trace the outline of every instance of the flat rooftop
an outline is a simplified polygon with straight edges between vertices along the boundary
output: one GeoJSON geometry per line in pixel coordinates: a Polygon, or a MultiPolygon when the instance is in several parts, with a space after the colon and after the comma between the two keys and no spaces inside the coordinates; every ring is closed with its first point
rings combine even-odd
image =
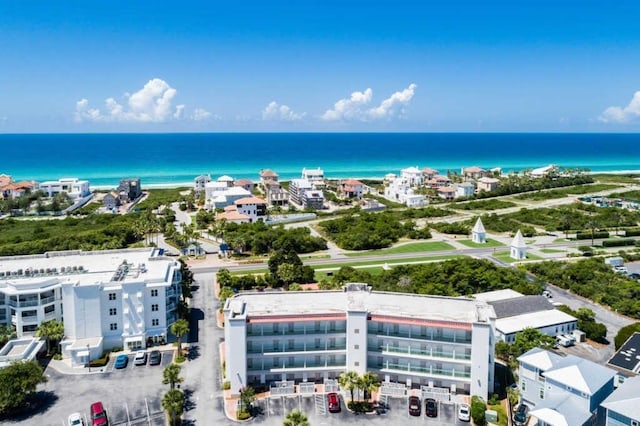
{"type": "Polygon", "coordinates": [[[637,374],[640,374],[640,333],[634,333],[614,355],[608,362],[609,365],[637,374]]]}
{"type": "Polygon", "coordinates": [[[523,330],[526,328],[539,328],[568,323],[568,322],[577,321],[574,317],[556,309],[548,310],[529,313],[498,319],[496,321],[496,329],[506,335],[518,332],[523,330]]]}
{"type": "Polygon", "coordinates": [[[130,281],[164,281],[169,266],[175,260],[157,256],[157,249],[137,249],[94,251],[82,251],[50,252],[39,255],[0,257],[0,271],[4,276],[0,275],[0,289],[12,287],[18,288],[23,287],[27,288],[62,282],[72,282],[81,285],[99,282],[110,283],[120,268],[121,272],[121,279],[113,282],[118,283],[130,281]],[[128,268],[121,268],[124,262],[128,264],[128,268]]]}
{"type": "Polygon", "coordinates": [[[411,318],[470,323],[487,321],[495,316],[494,309],[485,302],[466,298],[458,298],[360,290],[350,290],[348,291],[316,291],[240,293],[232,298],[228,307],[236,312],[246,314],[249,318],[269,315],[302,316],[309,314],[343,314],[350,310],[365,311],[374,314],[411,318]]]}

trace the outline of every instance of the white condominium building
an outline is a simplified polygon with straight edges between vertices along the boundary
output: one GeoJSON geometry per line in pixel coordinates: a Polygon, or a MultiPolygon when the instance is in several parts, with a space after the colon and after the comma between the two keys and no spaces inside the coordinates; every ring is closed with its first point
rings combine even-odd
{"type": "Polygon", "coordinates": [[[227,300],[224,310],[225,324],[226,377],[230,380],[232,393],[238,393],[242,386],[285,380],[316,382],[337,377],[344,371],[375,372],[383,382],[396,382],[412,387],[444,388],[446,392],[473,394],[486,398],[493,391],[494,373],[494,311],[486,302],[467,299],[371,291],[367,284],[346,284],[343,291],[325,291],[241,293],[227,300]]]}
{"type": "Polygon", "coordinates": [[[161,255],[159,249],[136,249],[87,252],[79,251],[49,252],[41,255],[0,257],[0,324],[15,326],[18,337],[33,335],[41,322],[52,319],[63,320],[66,338],[61,342],[63,356],[70,357],[74,364],[82,364],[101,355],[104,350],[119,347],[131,349],[144,348],[149,341],[166,340],[168,327],[176,320],[176,311],[181,291],[181,279],[180,264],[175,260],[161,255]]]}

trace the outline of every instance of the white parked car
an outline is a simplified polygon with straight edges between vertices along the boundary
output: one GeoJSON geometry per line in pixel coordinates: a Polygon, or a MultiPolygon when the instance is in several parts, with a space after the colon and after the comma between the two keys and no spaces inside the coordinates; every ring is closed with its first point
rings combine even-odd
{"type": "Polygon", "coordinates": [[[459,404],[458,407],[458,418],[460,421],[469,422],[470,420],[470,406],[467,404],[459,404]]]}
{"type": "Polygon", "coordinates": [[[85,424],[81,414],[76,412],[76,413],[71,414],[68,418],[68,426],[84,426],[85,424]]]}
{"type": "Polygon", "coordinates": [[[144,351],[137,351],[135,354],[134,361],[134,365],[145,365],[147,361],[147,353],[144,351]]]}

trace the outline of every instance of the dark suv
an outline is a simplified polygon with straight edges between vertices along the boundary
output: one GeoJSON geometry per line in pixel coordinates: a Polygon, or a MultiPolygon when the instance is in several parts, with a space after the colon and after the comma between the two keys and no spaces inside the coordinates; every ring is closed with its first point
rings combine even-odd
{"type": "Polygon", "coordinates": [[[435,399],[431,398],[427,398],[425,401],[425,413],[427,417],[437,417],[437,403],[435,399]]]}
{"type": "Polygon", "coordinates": [[[513,416],[513,422],[515,426],[525,426],[527,423],[529,417],[528,414],[528,408],[525,404],[520,404],[516,409],[513,416]]]}

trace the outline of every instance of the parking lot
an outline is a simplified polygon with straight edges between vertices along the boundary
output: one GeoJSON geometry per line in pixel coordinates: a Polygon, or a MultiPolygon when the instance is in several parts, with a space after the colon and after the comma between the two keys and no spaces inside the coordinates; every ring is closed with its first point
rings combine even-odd
{"type": "Polygon", "coordinates": [[[38,425],[50,425],[55,426],[66,425],[69,414],[79,411],[85,419],[85,424],[92,424],[88,421],[90,404],[100,400],[105,407],[111,425],[164,425],[165,421],[161,403],[162,396],[170,388],[162,383],[163,368],[172,361],[172,351],[162,352],[161,364],[135,366],[133,362],[133,353],[129,355],[128,365],[122,369],[113,369],[115,356],[111,357],[109,363],[103,368],[103,372],[97,372],[95,367],[91,374],[63,374],[50,367],[45,370],[48,382],[39,388],[50,402],[46,408],[27,417],[3,420],[3,424],[38,425]]]}
{"type": "Polygon", "coordinates": [[[281,396],[267,398],[255,401],[254,405],[259,413],[253,423],[272,426],[281,425],[287,413],[295,409],[299,409],[307,414],[310,424],[319,425],[365,424],[394,426],[403,426],[407,424],[425,424],[437,426],[452,425],[469,425],[470,423],[457,420],[457,408],[456,403],[438,403],[438,416],[434,418],[426,417],[424,411],[424,401],[422,401],[421,415],[417,417],[410,416],[408,412],[408,397],[396,398],[388,398],[386,404],[387,408],[383,414],[355,414],[346,410],[346,403],[350,400],[341,395],[341,413],[329,413],[327,408],[326,395],[321,394],[306,396],[281,396]]]}

